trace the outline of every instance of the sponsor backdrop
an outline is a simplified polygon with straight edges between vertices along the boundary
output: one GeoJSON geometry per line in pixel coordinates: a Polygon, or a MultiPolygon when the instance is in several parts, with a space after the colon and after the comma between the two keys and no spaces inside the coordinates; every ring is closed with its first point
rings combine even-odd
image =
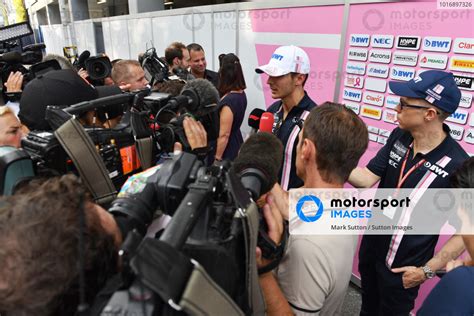
{"type": "MultiPolygon", "coordinates": [[[[426,70],[435,69],[450,71],[456,75],[456,81],[462,92],[462,98],[459,109],[447,121],[451,129],[451,134],[469,154],[474,155],[474,116],[472,102],[474,91],[474,29],[472,25],[474,11],[458,10],[437,10],[435,1],[422,3],[396,3],[351,5],[344,55],[343,73],[344,79],[341,86],[339,102],[344,103],[362,117],[369,129],[369,149],[359,164],[364,167],[368,162],[385,143],[391,132],[397,125],[395,107],[400,99],[389,91],[388,82],[389,80],[406,81],[426,70]]],[[[439,279],[435,278],[422,285],[415,306],[416,311],[439,279]]],[[[358,276],[358,260],[355,256],[353,273],[358,276]]],[[[449,236],[441,236],[437,249],[447,240],[449,236]]]]}

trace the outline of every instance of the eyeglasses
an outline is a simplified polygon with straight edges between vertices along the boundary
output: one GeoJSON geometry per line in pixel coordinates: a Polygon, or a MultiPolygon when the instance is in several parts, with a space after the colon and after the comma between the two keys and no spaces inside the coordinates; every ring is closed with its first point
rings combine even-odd
{"type": "Polygon", "coordinates": [[[408,104],[401,100],[399,102],[400,110],[403,110],[404,107],[416,108],[419,109],[431,109],[435,110],[438,115],[440,115],[440,112],[437,110],[431,107],[420,106],[416,105],[412,105],[408,104]]]}

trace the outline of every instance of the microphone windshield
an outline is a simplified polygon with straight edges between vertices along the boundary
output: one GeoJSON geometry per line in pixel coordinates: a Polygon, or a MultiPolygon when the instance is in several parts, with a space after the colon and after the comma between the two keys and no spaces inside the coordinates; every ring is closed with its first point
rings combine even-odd
{"type": "Polygon", "coordinates": [[[256,109],[253,109],[248,118],[248,123],[249,127],[253,128],[257,130],[259,129],[260,120],[262,115],[264,112],[264,110],[258,108],[254,108],[256,109]]]}
{"type": "Polygon", "coordinates": [[[238,156],[233,164],[234,171],[241,176],[241,180],[248,175],[256,175],[255,169],[264,175],[259,179],[261,188],[258,196],[269,192],[274,185],[278,180],[278,176],[282,161],[283,153],[283,146],[280,140],[275,135],[268,133],[257,133],[249,137],[246,142],[242,144],[238,156]]]}
{"type": "Polygon", "coordinates": [[[209,80],[203,79],[195,79],[187,82],[184,86],[181,92],[182,95],[194,94],[187,92],[190,90],[197,95],[197,99],[192,101],[194,103],[191,107],[194,111],[208,107],[215,107],[219,100],[219,94],[217,90],[209,80]]]}
{"type": "Polygon", "coordinates": [[[260,119],[259,130],[262,132],[272,133],[273,126],[274,122],[274,114],[269,112],[264,112],[261,117],[260,119]]]}

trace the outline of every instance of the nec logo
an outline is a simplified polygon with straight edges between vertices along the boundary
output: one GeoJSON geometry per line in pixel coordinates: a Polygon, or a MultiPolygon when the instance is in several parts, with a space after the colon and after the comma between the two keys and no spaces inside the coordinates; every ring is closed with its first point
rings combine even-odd
{"type": "Polygon", "coordinates": [[[384,45],[389,45],[391,44],[391,40],[388,38],[374,38],[373,40],[375,44],[384,45]]]}
{"type": "Polygon", "coordinates": [[[280,61],[282,60],[284,56],[277,54],[273,54],[271,58],[271,59],[275,59],[280,61]]]}
{"type": "Polygon", "coordinates": [[[425,39],[424,45],[426,46],[424,47],[439,48],[448,48],[450,45],[450,41],[441,41],[425,39]]]}

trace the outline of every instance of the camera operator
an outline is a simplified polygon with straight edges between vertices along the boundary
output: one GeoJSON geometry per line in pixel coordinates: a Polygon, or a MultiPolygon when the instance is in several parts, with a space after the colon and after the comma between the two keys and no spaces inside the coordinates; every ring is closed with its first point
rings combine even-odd
{"type": "MultiPolygon", "coordinates": [[[[15,71],[17,72],[11,72],[8,77],[7,81],[4,84],[7,93],[21,93],[22,91],[22,87],[24,76],[20,71],[15,71]]],[[[5,105],[9,106],[15,115],[18,115],[19,109],[19,102],[10,100],[5,105]]]]}
{"type": "Polygon", "coordinates": [[[128,91],[141,90],[147,88],[148,84],[149,84],[145,77],[145,73],[139,62],[135,60],[120,60],[114,64],[111,74],[112,79],[115,84],[116,85],[120,86],[123,91],[128,91]]]}
{"type": "Polygon", "coordinates": [[[0,314],[13,315],[74,315],[79,301],[80,270],[84,269],[85,302],[91,303],[97,293],[117,270],[117,247],[122,241],[116,224],[112,216],[99,206],[92,203],[80,181],[74,175],[66,175],[59,178],[53,178],[43,182],[33,182],[19,190],[16,195],[1,200],[0,217],[0,242],[2,246],[0,253],[0,314]],[[80,243],[81,233],[83,240],[83,266],[78,269],[80,243]],[[84,229],[80,224],[80,219],[85,217],[84,229]]]}
{"type": "Polygon", "coordinates": [[[52,130],[45,118],[47,106],[51,105],[66,106],[75,104],[80,102],[92,100],[97,98],[98,94],[97,90],[86,82],[72,70],[59,70],[55,71],[51,71],[42,76],[36,78],[27,84],[22,94],[20,102],[20,110],[18,115],[21,122],[27,126],[31,130],[52,130]]]}

